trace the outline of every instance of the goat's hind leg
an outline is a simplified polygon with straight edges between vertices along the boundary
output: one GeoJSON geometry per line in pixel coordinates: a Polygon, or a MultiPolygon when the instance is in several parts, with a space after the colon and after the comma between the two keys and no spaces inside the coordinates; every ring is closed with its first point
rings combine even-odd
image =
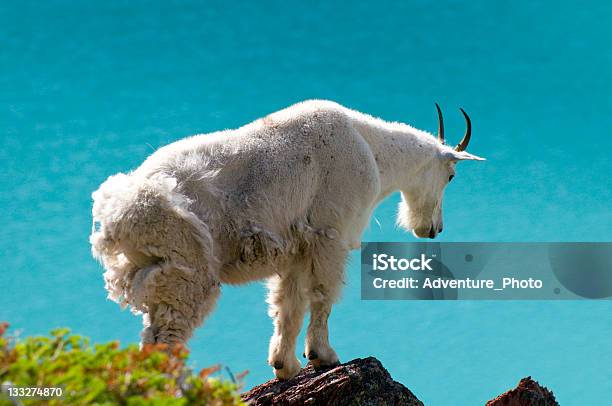
{"type": "Polygon", "coordinates": [[[186,269],[177,268],[170,263],[163,263],[140,270],[147,273],[143,276],[139,286],[142,290],[142,301],[146,310],[143,315],[142,344],[152,343],[183,344],[191,337],[195,328],[202,324],[203,320],[213,309],[220,292],[220,285],[218,280],[204,270],[186,269]]]}

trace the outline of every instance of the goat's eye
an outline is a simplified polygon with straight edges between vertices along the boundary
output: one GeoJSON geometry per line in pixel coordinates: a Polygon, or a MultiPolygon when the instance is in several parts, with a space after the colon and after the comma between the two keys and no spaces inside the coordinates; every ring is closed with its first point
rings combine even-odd
{"type": "Polygon", "coordinates": [[[448,179],[449,183],[454,177],[454,175],[450,175],[449,177],[449,181],[448,179]]]}

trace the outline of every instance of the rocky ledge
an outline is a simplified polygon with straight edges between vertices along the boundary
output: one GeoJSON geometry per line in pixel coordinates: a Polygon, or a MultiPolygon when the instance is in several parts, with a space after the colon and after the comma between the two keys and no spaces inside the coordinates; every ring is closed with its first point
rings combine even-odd
{"type": "MultiPolygon", "coordinates": [[[[411,391],[401,384],[393,380],[388,372],[376,358],[370,357],[363,359],[357,359],[341,365],[320,370],[316,370],[310,365],[305,368],[295,377],[286,381],[274,379],[253,388],[242,395],[242,399],[252,406],[291,405],[317,405],[340,406],[356,405],[365,406],[392,405],[423,406],[423,404],[411,391]]],[[[558,406],[554,394],[528,377],[521,380],[516,388],[509,391],[488,402],[485,406],[558,406]]]]}
{"type": "Polygon", "coordinates": [[[494,399],[487,402],[485,406],[559,406],[552,392],[545,387],[541,386],[529,376],[520,380],[520,381],[516,388],[508,391],[494,399]]]}
{"type": "Polygon", "coordinates": [[[286,381],[272,380],[255,387],[242,395],[242,399],[253,406],[276,405],[327,405],[331,406],[350,405],[391,405],[424,406],[413,393],[401,384],[393,380],[388,372],[376,358],[370,357],[363,359],[357,359],[335,367],[319,370],[315,370],[312,365],[307,366],[295,377],[286,381]]]}

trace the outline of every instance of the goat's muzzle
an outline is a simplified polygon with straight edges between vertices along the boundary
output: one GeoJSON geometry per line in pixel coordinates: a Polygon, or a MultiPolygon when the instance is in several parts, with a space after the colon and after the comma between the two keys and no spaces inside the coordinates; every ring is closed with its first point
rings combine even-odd
{"type": "Polygon", "coordinates": [[[435,230],[433,225],[432,225],[429,232],[429,236],[428,237],[432,239],[435,238],[436,234],[435,230]]]}

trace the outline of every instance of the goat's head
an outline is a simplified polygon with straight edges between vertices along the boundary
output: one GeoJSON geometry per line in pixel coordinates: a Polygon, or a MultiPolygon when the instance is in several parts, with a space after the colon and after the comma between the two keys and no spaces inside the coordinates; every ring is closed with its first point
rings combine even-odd
{"type": "Polygon", "coordinates": [[[398,217],[398,223],[403,227],[413,232],[415,236],[422,238],[434,238],[443,230],[442,209],[442,200],[445,187],[455,177],[455,165],[458,161],[467,160],[483,160],[485,159],[471,154],[465,151],[469,143],[471,135],[471,122],[464,110],[460,109],[464,116],[466,123],[466,132],[460,143],[454,148],[444,144],[444,128],[442,112],[436,102],[439,123],[438,134],[438,142],[431,160],[427,161],[420,170],[418,178],[411,182],[401,193],[402,197],[398,217]]]}

